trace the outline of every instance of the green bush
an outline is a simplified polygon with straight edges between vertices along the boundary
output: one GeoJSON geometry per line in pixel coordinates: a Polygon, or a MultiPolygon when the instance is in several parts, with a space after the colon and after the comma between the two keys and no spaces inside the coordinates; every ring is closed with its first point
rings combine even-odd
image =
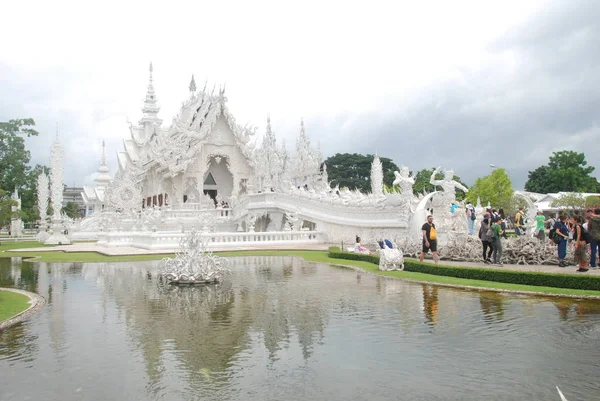
{"type": "MultiPolygon", "coordinates": [[[[435,265],[430,263],[420,262],[414,259],[405,259],[404,266],[405,271],[417,272],[427,274],[460,278],[464,279],[490,281],[496,282],[525,285],[600,291],[600,276],[564,274],[531,272],[514,271],[485,268],[477,268],[441,265],[435,265]]],[[[378,265],[379,263],[379,257],[375,255],[367,255],[343,252],[329,252],[329,258],[366,261],[378,265]]]]}

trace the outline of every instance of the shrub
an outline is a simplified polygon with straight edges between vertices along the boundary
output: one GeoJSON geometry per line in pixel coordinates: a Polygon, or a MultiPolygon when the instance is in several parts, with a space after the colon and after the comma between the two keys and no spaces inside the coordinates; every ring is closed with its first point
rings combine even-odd
{"type": "MultiPolygon", "coordinates": [[[[464,279],[488,281],[533,286],[540,286],[571,289],[600,291],[600,276],[532,272],[501,270],[486,268],[477,268],[441,265],[436,265],[412,259],[405,259],[404,266],[405,271],[417,272],[427,274],[460,278],[464,279]]],[[[342,252],[329,252],[329,258],[366,261],[378,265],[379,263],[379,257],[375,255],[367,255],[342,252]]]]}

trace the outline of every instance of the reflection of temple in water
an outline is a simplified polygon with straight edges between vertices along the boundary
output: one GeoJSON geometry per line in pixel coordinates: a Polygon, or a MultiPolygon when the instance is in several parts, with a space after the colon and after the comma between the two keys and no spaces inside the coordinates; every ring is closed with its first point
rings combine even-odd
{"type": "Polygon", "coordinates": [[[97,265],[84,268],[84,277],[96,282],[116,305],[132,336],[138,341],[145,358],[147,374],[156,383],[164,371],[165,357],[165,343],[174,343],[175,349],[186,351],[177,353],[177,360],[187,366],[186,372],[197,372],[199,379],[205,379],[212,373],[223,372],[235,363],[236,355],[250,347],[251,343],[259,338],[272,359],[279,350],[297,342],[305,358],[310,357],[315,340],[321,339],[326,323],[325,308],[321,303],[327,299],[323,295],[330,291],[329,285],[312,278],[317,271],[315,266],[294,257],[243,257],[230,259],[232,274],[230,281],[217,286],[191,287],[178,287],[160,285],[156,276],[158,262],[149,262],[143,267],[138,264],[129,268],[123,264],[107,266],[97,265]],[[311,286],[295,284],[300,281],[311,280],[311,286]]]}

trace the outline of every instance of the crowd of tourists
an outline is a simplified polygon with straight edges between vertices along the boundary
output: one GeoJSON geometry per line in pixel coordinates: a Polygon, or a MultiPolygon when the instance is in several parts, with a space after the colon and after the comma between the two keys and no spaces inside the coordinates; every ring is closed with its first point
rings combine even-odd
{"type": "MultiPolygon", "coordinates": [[[[570,247],[573,258],[578,267],[577,272],[587,272],[590,268],[597,269],[598,244],[600,240],[600,209],[588,209],[583,216],[576,212],[571,215],[562,213],[556,218],[550,217],[546,218],[542,212],[538,212],[535,218],[536,226],[533,235],[540,241],[546,241],[546,230],[548,230],[548,240],[556,245],[560,268],[569,266],[567,259],[568,248],[570,247]]],[[[484,263],[502,265],[502,245],[501,238],[506,238],[506,218],[502,210],[497,211],[487,207],[478,235],[482,243],[482,254],[484,263]]],[[[526,235],[527,231],[527,223],[526,215],[522,208],[515,214],[515,236],[526,235]]]]}
{"type": "Polygon", "coordinates": [[[568,249],[570,246],[573,256],[574,261],[578,266],[577,272],[587,272],[590,268],[597,269],[598,244],[600,241],[600,208],[588,209],[583,216],[577,213],[570,215],[563,214],[559,215],[558,219],[552,219],[546,224],[550,231],[550,239],[556,244],[557,248],[559,263],[559,267],[567,267],[568,263],[566,259],[568,249]]]}

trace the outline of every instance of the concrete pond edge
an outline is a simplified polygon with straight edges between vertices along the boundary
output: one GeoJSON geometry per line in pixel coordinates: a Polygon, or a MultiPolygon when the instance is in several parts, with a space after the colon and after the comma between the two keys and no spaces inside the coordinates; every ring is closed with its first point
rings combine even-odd
{"type": "Polygon", "coordinates": [[[31,292],[18,289],[0,287],[0,291],[8,291],[21,294],[27,296],[29,299],[30,306],[25,310],[17,314],[6,320],[0,322],[0,331],[6,328],[11,327],[21,322],[30,317],[42,309],[46,304],[46,300],[41,296],[37,294],[31,292]]]}

